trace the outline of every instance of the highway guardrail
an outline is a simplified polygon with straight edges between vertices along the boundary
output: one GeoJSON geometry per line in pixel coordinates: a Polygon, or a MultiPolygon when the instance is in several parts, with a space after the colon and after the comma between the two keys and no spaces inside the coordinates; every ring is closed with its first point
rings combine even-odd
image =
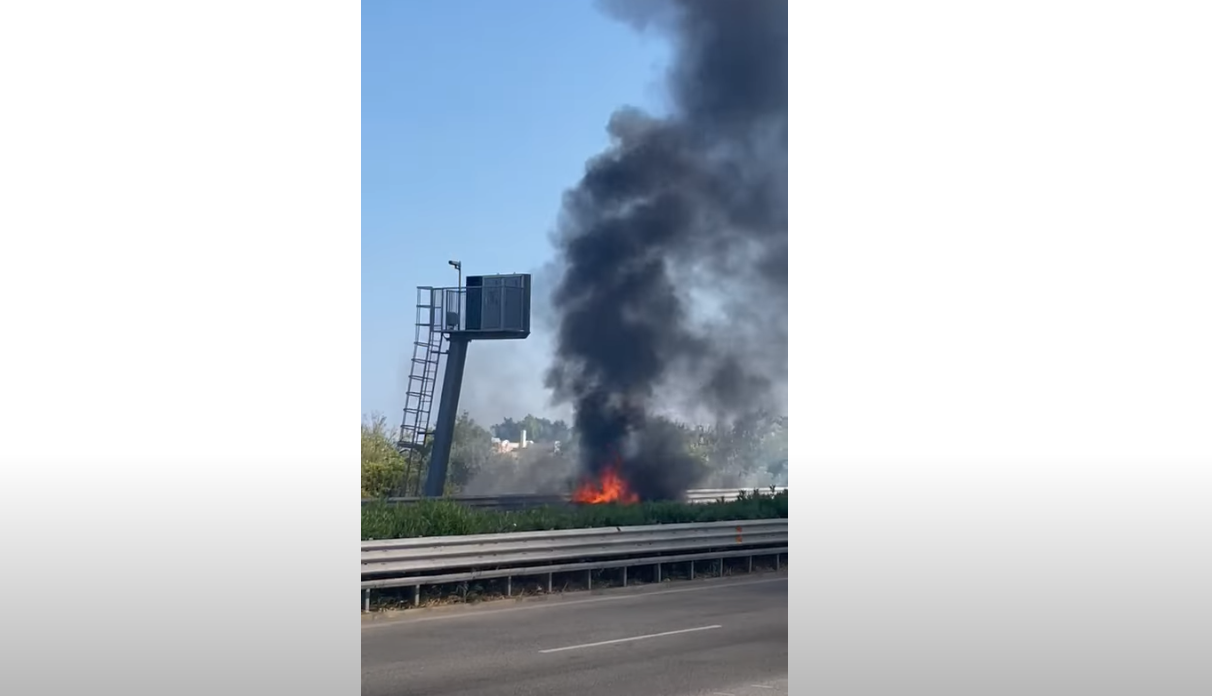
{"type": "Polygon", "coordinates": [[[585,571],[592,588],[592,571],[610,568],[623,570],[623,585],[627,583],[626,568],[653,565],[659,582],[664,564],[689,563],[692,578],[696,561],[719,561],[722,570],[724,559],[749,557],[751,569],[753,557],[774,556],[777,564],[788,551],[788,521],[784,519],[616,527],[366,541],[361,542],[361,582],[364,612],[369,610],[371,591],[376,589],[414,587],[414,603],[419,605],[421,587],[486,579],[506,579],[506,595],[512,595],[512,578],[546,576],[548,592],[552,591],[553,574],[585,571]]]}

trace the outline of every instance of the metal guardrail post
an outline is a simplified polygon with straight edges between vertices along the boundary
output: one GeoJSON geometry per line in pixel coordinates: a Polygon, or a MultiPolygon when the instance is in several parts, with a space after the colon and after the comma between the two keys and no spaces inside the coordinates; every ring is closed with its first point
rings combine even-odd
{"type": "Polygon", "coordinates": [[[653,566],[657,585],[665,579],[664,564],[688,562],[691,579],[698,575],[698,561],[710,561],[713,577],[725,577],[727,558],[745,558],[749,572],[753,572],[753,556],[774,556],[775,569],[782,568],[782,555],[787,552],[787,519],[775,519],[548,531],[404,539],[362,542],[362,610],[368,612],[373,588],[412,587],[414,606],[421,606],[421,586],[458,584],[465,595],[468,581],[502,579],[506,596],[514,597],[512,577],[546,576],[547,593],[553,593],[555,573],[585,572],[586,589],[593,590],[595,571],[620,568],[623,586],[632,585],[631,566],[653,566]]]}

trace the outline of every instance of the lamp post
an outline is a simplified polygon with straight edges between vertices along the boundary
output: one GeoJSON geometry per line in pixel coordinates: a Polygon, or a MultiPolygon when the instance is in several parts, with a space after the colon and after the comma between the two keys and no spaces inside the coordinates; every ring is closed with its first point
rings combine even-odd
{"type": "MultiPolygon", "coordinates": [[[[456,325],[461,326],[462,313],[464,304],[462,294],[462,280],[461,261],[455,260],[449,260],[447,264],[456,269],[458,276],[458,284],[456,289],[454,301],[455,307],[453,313],[456,325]]],[[[449,306],[450,302],[449,292],[446,292],[446,304],[447,324],[450,325],[452,312],[449,306]]]]}

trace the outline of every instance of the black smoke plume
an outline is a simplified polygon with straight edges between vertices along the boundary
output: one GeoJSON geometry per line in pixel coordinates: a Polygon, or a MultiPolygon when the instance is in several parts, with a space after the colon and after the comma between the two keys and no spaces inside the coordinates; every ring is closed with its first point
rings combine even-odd
{"type": "Polygon", "coordinates": [[[785,413],[787,274],[787,0],[614,0],[606,9],[639,27],[667,31],[676,53],[667,82],[672,111],[659,118],[628,108],[618,110],[608,124],[613,146],[589,162],[583,179],[567,194],[555,239],[562,276],[551,301],[558,321],[555,360],[546,381],[558,400],[572,402],[585,473],[592,477],[617,461],[622,476],[643,499],[673,498],[695,483],[701,472],[681,445],[679,433],[657,417],[663,411],[696,412],[722,424],[763,409],[785,413]]]}

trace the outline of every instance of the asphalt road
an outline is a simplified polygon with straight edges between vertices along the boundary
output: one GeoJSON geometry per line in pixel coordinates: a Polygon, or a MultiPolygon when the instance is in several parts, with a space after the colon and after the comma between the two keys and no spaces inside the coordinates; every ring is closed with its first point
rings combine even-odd
{"type": "Polygon", "coordinates": [[[649,696],[783,696],[787,695],[787,576],[771,574],[633,588],[534,601],[408,612],[401,619],[365,623],[362,630],[362,695],[367,696],[618,696],[630,694],[649,696]]]}

